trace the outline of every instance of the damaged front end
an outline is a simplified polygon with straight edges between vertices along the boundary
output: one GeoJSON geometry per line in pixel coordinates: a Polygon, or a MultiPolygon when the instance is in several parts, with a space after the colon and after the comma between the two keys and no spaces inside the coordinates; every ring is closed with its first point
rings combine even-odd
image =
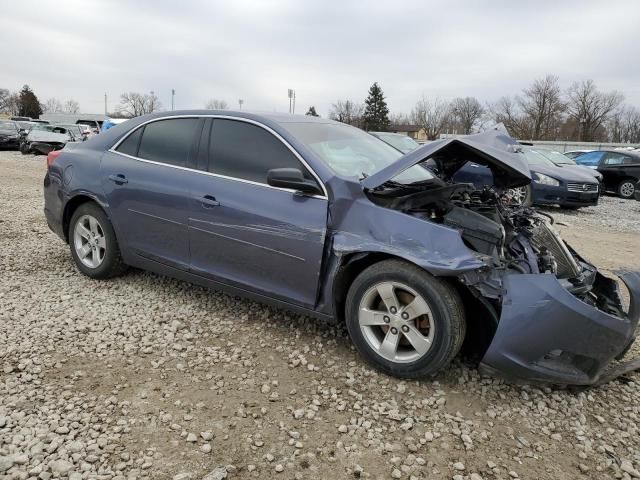
{"type": "MultiPolygon", "coordinates": [[[[457,230],[463,241],[485,263],[484,267],[459,274],[458,279],[490,313],[493,337],[488,343],[480,364],[482,370],[512,379],[558,384],[589,385],[600,383],[628,370],[640,368],[640,360],[608,369],[612,361],[620,359],[633,343],[640,314],[640,273],[623,273],[619,275],[630,293],[630,308],[625,311],[617,282],[603,275],[563,241],[553,227],[553,219],[531,208],[512,205],[508,189],[526,182],[511,138],[489,133],[476,141],[443,143],[427,152],[430,170],[438,175],[433,181],[404,185],[380,175],[375,180],[365,179],[365,189],[370,200],[379,205],[457,230]],[[466,161],[481,163],[493,169],[496,186],[479,190],[471,185],[454,183],[451,179],[456,170],[466,161]],[[483,150],[481,142],[494,142],[483,150]],[[511,168],[501,169],[501,164],[509,164],[512,159],[511,168]],[[497,148],[502,141],[504,149],[497,148]]],[[[400,170],[396,169],[387,173],[397,175],[400,170]]]]}

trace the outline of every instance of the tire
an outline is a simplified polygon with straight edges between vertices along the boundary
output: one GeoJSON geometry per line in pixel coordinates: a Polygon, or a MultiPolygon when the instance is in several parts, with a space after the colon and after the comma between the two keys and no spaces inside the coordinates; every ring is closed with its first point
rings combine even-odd
{"type": "Polygon", "coordinates": [[[87,276],[96,279],[105,279],[114,277],[123,273],[127,268],[123,261],[113,228],[105,212],[96,204],[92,202],[87,202],[79,206],[73,214],[69,224],[68,237],[72,257],[78,269],[87,276]]]}
{"type": "Polygon", "coordinates": [[[29,149],[26,145],[25,143],[21,143],[19,147],[20,153],[24,155],[29,154],[29,149]]]}
{"type": "Polygon", "coordinates": [[[368,267],[353,281],[347,296],[345,308],[346,327],[355,346],[365,360],[375,368],[389,375],[404,378],[420,378],[434,374],[448,365],[460,350],[465,336],[466,326],[463,303],[459,294],[451,285],[432,276],[415,265],[400,260],[386,260],[368,267]],[[422,307],[406,308],[419,296],[424,302],[412,303],[422,307]],[[393,314],[394,303],[400,308],[393,314]],[[424,342],[425,338],[430,339],[430,345],[424,342]],[[396,347],[385,348],[395,343],[396,347]],[[388,300],[383,302],[382,295],[388,300]],[[402,316],[407,313],[408,319],[402,316]]]}
{"type": "Polygon", "coordinates": [[[636,182],[632,179],[625,179],[618,185],[617,192],[619,196],[625,199],[630,199],[634,198],[635,190],[635,186],[636,182]]]}

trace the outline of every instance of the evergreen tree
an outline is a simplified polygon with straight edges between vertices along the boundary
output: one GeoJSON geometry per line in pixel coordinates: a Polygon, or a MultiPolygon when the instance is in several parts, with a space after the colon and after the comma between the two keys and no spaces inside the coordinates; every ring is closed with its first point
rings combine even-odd
{"type": "Polygon", "coordinates": [[[365,130],[370,131],[386,131],[390,125],[389,114],[389,110],[386,103],[383,92],[377,82],[374,82],[372,86],[370,87],[367,99],[365,101],[364,124],[365,130]]]}
{"type": "Polygon", "coordinates": [[[316,111],[315,106],[310,106],[308,110],[305,115],[310,116],[319,117],[319,116],[316,111]]]}
{"type": "Polygon", "coordinates": [[[24,85],[22,89],[19,93],[18,107],[19,111],[18,115],[37,119],[43,112],[39,101],[37,97],[28,85],[24,85]]]}

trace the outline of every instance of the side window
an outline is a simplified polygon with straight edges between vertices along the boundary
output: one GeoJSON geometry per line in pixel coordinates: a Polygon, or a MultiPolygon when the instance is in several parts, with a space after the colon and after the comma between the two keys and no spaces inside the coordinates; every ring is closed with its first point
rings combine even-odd
{"type": "Polygon", "coordinates": [[[217,174],[267,184],[267,171],[276,168],[297,168],[301,170],[305,178],[313,180],[312,176],[291,151],[278,139],[269,132],[258,126],[246,122],[221,119],[216,119],[213,123],[209,144],[209,171],[217,174]]]}
{"type": "Polygon", "coordinates": [[[184,166],[187,164],[190,152],[193,145],[195,135],[200,118],[177,118],[173,119],[161,120],[147,124],[144,129],[138,151],[138,157],[145,159],[177,166],[184,166]]]}
{"type": "Polygon", "coordinates": [[[608,153],[605,159],[605,164],[610,165],[620,165],[626,163],[631,163],[629,162],[629,158],[625,155],[616,153],[608,153]]]}
{"type": "Polygon", "coordinates": [[[593,152],[588,152],[581,155],[575,158],[576,163],[581,165],[592,166],[598,166],[601,159],[605,152],[595,151],[593,152]]]}
{"type": "Polygon", "coordinates": [[[117,147],[116,151],[120,152],[127,155],[133,156],[137,156],[138,152],[138,148],[144,127],[142,127],[137,129],[132,133],[117,147]]]}

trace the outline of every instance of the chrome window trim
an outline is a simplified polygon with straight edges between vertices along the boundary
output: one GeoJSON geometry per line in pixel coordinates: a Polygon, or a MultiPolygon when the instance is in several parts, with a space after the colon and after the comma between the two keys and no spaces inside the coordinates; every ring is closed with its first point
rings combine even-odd
{"type": "Polygon", "coordinates": [[[300,193],[296,190],[272,186],[266,183],[257,182],[240,178],[227,176],[195,169],[145,159],[133,156],[117,151],[117,147],[129,137],[134,132],[146,125],[158,121],[171,119],[190,118],[214,118],[234,120],[252,124],[260,127],[267,131],[287,147],[294,155],[307,169],[312,175],[318,183],[323,191],[323,195],[308,195],[309,197],[316,198],[328,199],[328,194],[324,184],[314,170],[294,148],[279,134],[269,127],[255,120],[239,117],[223,115],[194,115],[179,115],[154,118],[142,123],[128,132],[111,147],[108,151],[134,160],[203,174],[211,176],[265,187],[273,189],[295,193],[300,193]]]}

